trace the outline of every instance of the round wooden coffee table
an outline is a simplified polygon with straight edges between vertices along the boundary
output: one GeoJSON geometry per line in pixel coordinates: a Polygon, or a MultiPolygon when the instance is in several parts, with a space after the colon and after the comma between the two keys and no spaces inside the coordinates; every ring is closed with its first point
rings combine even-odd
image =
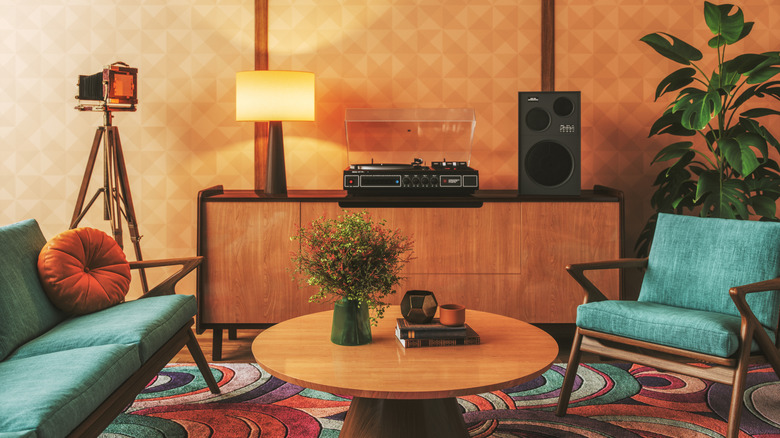
{"type": "Polygon", "coordinates": [[[481,344],[468,346],[404,348],[395,337],[396,318],[401,317],[399,306],[392,306],[372,332],[373,343],[361,346],[339,346],[330,342],[332,311],[310,314],[285,321],[263,331],[253,342],[252,352],[259,365],[272,375],[290,383],[317,390],[353,397],[339,437],[468,437],[466,425],[455,397],[508,388],[535,378],[548,369],[558,355],[558,346],[554,339],[542,330],[516,319],[479,311],[467,310],[466,321],[480,336],[481,344]]]}

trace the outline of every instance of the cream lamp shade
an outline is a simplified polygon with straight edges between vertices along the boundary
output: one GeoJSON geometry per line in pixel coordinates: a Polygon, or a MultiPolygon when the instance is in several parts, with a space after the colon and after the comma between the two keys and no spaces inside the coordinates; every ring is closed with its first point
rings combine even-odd
{"type": "Polygon", "coordinates": [[[236,121],[269,122],[266,167],[266,183],[264,191],[266,195],[286,196],[287,190],[282,125],[282,121],[315,121],[315,77],[313,73],[296,71],[276,71],[261,70],[238,72],[236,78],[236,121]]]}
{"type": "Polygon", "coordinates": [[[236,73],[236,121],[314,121],[315,108],[315,76],[312,72],[290,71],[246,71],[236,73]]]}

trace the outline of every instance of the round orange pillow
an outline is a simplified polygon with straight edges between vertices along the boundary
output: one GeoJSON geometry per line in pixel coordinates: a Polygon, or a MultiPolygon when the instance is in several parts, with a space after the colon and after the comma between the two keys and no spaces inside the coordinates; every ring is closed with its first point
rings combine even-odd
{"type": "Polygon", "coordinates": [[[124,253],[115,240],[102,231],[91,228],[76,228],[61,233],[49,240],[40,253],[38,259],[38,272],[44,289],[52,303],[61,310],[73,314],[84,314],[94,312],[122,302],[129,289],[131,277],[129,264],[124,253]]]}

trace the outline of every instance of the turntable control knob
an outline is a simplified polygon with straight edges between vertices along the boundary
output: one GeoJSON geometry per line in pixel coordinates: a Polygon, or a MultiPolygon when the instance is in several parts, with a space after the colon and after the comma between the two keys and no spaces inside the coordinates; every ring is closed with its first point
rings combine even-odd
{"type": "Polygon", "coordinates": [[[404,176],[402,180],[402,186],[404,186],[405,187],[410,185],[411,181],[410,177],[408,176],[404,176]]]}
{"type": "Polygon", "coordinates": [[[427,176],[423,176],[421,179],[422,186],[424,187],[428,187],[429,183],[429,179],[427,176]]]}
{"type": "Polygon", "coordinates": [[[412,178],[412,185],[416,187],[417,186],[419,186],[420,182],[420,181],[419,177],[416,176],[412,178]]]}
{"type": "Polygon", "coordinates": [[[431,176],[430,179],[430,183],[431,187],[437,187],[438,185],[438,177],[436,176],[431,176]]]}

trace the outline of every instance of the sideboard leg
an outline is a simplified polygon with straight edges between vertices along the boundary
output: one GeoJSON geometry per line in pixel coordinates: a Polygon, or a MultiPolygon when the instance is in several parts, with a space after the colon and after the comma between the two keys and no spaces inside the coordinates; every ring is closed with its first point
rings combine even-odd
{"type": "Polygon", "coordinates": [[[222,360],[222,329],[213,328],[213,336],[212,361],[218,361],[222,360]]]}
{"type": "Polygon", "coordinates": [[[228,339],[231,340],[236,340],[237,338],[237,329],[235,328],[229,328],[228,331],[228,339]]]}

